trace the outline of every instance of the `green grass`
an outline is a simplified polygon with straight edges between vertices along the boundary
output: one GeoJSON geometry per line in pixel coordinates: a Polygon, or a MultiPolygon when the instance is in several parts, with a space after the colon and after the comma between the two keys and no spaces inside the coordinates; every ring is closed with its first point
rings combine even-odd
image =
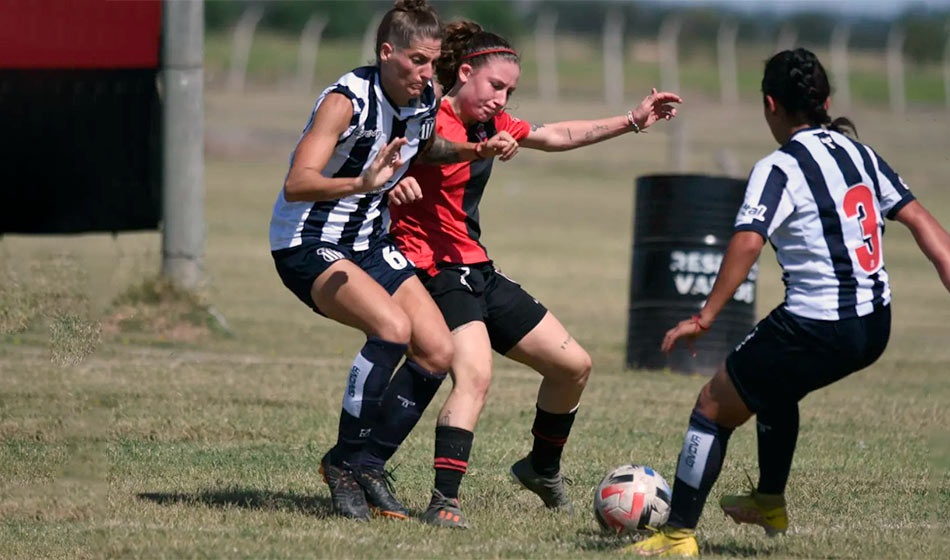
{"type": "MultiPolygon", "coordinates": [[[[346,373],[362,335],[313,315],[280,284],[267,249],[267,223],[287,157],[313,100],[288,94],[228,95],[210,92],[207,101],[209,139],[239,131],[245,140],[227,149],[208,143],[206,285],[201,296],[225,315],[235,335],[176,340],[142,329],[92,334],[122,294],[134,294],[157,272],[161,244],[158,233],[61,237],[4,236],[0,246],[0,558],[393,557],[613,557],[625,540],[601,534],[589,510],[593,489],[607,470],[630,460],[651,465],[671,481],[687,418],[703,379],[666,373],[623,370],[634,176],[668,171],[669,126],[558,156],[523,151],[513,163],[498,164],[482,205],[485,243],[500,266],[552,309],[594,358],[595,367],[563,464],[576,483],[568,489],[580,512],[575,518],[549,515],[535,498],[507,482],[506,468],[527,451],[538,377],[529,370],[497,357],[494,383],[477,435],[461,498],[474,530],[448,533],[413,522],[376,521],[360,525],[329,517],[328,492],[316,473],[316,462],[333,440],[346,373]]],[[[788,493],[793,530],[773,540],[748,527],[735,527],[714,508],[720,494],[744,489],[746,472],[756,476],[755,435],[751,425],[735,431],[727,462],[699,528],[702,551],[708,557],[938,558],[950,544],[950,442],[948,438],[950,299],[905,229],[890,224],[884,244],[894,289],[894,329],[889,349],[876,365],[802,401],[802,430],[788,493]]],[[[893,165],[944,224],[950,224],[948,115],[914,109],[901,117],[865,108],[854,113],[861,135],[893,165]]],[[[756,101],[732,110],[691,98],[680,114],[690,139],[687,171],[716,173],[716,155],[729,149],[744,171],[774,147],[756,101]]],[[[437,406],[432,406],[395,458],[398,494],[416,515],[426,506],[431,482],[432,435],[437,406]]],[[[602,116],[616,111],[597,104],[546,105],[521,95],[514,114],[535,121],[602,116]]],[[[770,249],[762,257],[757,314],[763,315],[782,298],[782,285],[770,249]]]]}

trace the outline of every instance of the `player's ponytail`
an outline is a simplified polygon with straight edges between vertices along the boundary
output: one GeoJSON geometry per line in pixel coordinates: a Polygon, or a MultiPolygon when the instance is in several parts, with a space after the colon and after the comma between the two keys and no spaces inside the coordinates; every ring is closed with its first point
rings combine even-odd
{"type": "Polygon", "coordinates": [[[828,77],[818,58],[811,51],[801,48],[779,52],[767,62],[762,82],[762,93],[775,99],[789,114],[798,115],[809,124],[816,126],[822,126],[850,136],[857,137],[856,125],[849,119],[843,116],[832,120],[824,106],[831,92],[828,77]]]}
{"type": "Polygon", "coordinates": [[[383,43],[389,43],[395,47],[400,48],[408,48],[414,38],[441,39],[441,23],[437,13],[433,7],[428,4],[427,0],[395,0],[393,8],[386,12],[378,26],[376,38],[376,49],[377,65],[379,61],[379,52],[383,43]]]}
{"type": "Polygon", "coordinates": [[[464,63],[470,64],[475,69],[494,57],[502,57],[520,64],[520,58],[516,52],[506,40],[498,35],[490,32],[484,31],[480,25],[474,22],[462,20],[449,23],[445,27],[442,38],[442,53],[436,64],[436,75],[445,92],[450,91],[457,81],[459,67],[464,63]]]}

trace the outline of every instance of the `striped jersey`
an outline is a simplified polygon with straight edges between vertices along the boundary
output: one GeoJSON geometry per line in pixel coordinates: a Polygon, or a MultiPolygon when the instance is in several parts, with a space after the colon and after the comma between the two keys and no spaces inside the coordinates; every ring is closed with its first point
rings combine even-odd
{"type": "Polygon", "coordinates": [[[794,314],[818,320],[835,320],[867,315],[890,303],[890,290],[883,255],[884,218],[893,219],[899,210],[915,199],[903,180],[869,147],[836,132],[817,127],[797,132],[789,142],[756,164],[749,178],[744,201],[735,222],[737,230],[755,231],[770,241],[776,252],[786,287],[785,307],[794,314]]]}
{"type": "MultiPolygon", "coordinates": [[[[403,176],[414,157],[433,133],[438,103],[432,83],[408,107],[397,107],[381,87],[378,66],[369,66],[356,69],[342,77],[320,95],[297,145],[312,127],[318,107],[328,94],[337,93],[346,96],[352,103],[353,115],[348,127],[339,137],[332,155],[321,173],[327,178],[358,177],[371,163],[382,148],[393,139],[404,136],[409,142],[400,149],[403,164],[385,185],[371,192],[356,194],[335,200],[312,202],[287,202],[282,188],[274,205],[270,226],[271,251],[298,246],[305,240],[331,242],[356,251],[367,250],[372,241],[386,233],[389,226],[388,198],[386,194],[403,176]]],[[[296,147],[290,158],[292,168],[296,147]]]]}
{"type": "MultiPolygon", "coordinates": [[[[414,164],[408,173],[417,179],[424,197],[410,204],[394,207],[391,233],[400,249],[419,268],[434,274],[439,263],[472,264],[489,261],[486,250],[479,240],[481,234],[478,207],[491,172],[493,157],[482,160],[443,165],[414,164]]],[[[502,131],[508,131],[517,142],[530,134],[530,123],[513,117],[503,110],[486,123],[477,122],[467,127],[446,101],[440,107],[436,121],[436,131],[442,137],[455,142],[480,142],[502,131]]]]}

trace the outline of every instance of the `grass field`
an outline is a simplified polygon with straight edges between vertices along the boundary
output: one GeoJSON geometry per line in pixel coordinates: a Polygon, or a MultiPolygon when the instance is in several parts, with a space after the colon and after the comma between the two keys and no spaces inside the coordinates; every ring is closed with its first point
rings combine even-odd
{"type": "MultiPolygon", "coordinates": [[[[669,127],[556,156],[523,152],[515,162],[498,165],[482,206],[485,242],[498,263],[554,311],[594,358],[595,368],[565,458],[565,471],[577,482],[569,491],[581,513],[572,517],[551,515],[506,480],[506,468],[528,450],[537,375],[502,358],[496,360],[494,385],[479,428],[461,499],[475,529],[465,532],[445,532],[414,522],[353,523],[329,517],[328,492],[316,473],[316,462],[333,439],[346,372],[362,336],[314,315],[280,285],[267,250],[267,223],[289,154],[313,100],[278,93],[240,97],[211,92],[207,99],[207,285],[202,296],[227,318],[231,337],[185,321],[163,323],[141,306],[116,321],[118,296],[157,274],[161,243],[157,233],[63,237],[2,237],[0,253],[0,558],[359,557],[614,557],[623,541],[600,533],[589,510],[593,489],[607,470],[625,462],[645,462],[672,480],[676,457],[701,378],[623,369],[634,176],[668,170],[669,127]]],[[[894,292],[894,327],[889,351],[870,369],[803,400],[800,441],[788,492],[793,530],[773,540],[748,527],[735,527],[710,505],[699,527],[702,551],[707,557],[938,558],[950,547],[950,408],[950,298],[904,228],[891,225],[885,243],[894,292]]],[[[876,110],[853,113],[863,138],[883,154],[945,225],[950,224],[948,113],[913,111],[899,118],[876,110]]],[[[744,171],[773,148],[757,102],[735,110],[695,101],[680,113],[689,139],[688,171],[716,173],[721,151],[729,151],[744,171]]],[[[393,461],[399,494],[415,514],[427,505],[430,484],[434,405],[393,461]]],[[[733,436],[723,474],[710,499],[744,488],[746,471],[756,477],[754,429],[746,425],[733,436]]],[[[617,113],[617,108],[569,103],[555,108],[521,97],[513,111],[540,122],[617,113]]],[[[762,258],[757,307],[760,317],[781,300],[782,288],[773,254],[767,249],[762,258]]]]}

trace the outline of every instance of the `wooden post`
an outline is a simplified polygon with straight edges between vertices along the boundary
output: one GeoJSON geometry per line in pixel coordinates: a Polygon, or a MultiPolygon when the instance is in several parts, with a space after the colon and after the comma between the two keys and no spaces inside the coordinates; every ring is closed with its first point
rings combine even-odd
{"type": "Polygon", "coordinates": [[[737,70],[736,44],[738,31],[738,26],[734,20],[728,19],[721,22],[717,38],[717,52],[719,71],[719,76],[722,104],[727,105],[737,105],[739,100],[737,70]]]}
{"type": "MultiPolygon", "coordinates": [[[[228,81],[228,89],[233,92],[243,92],[245,85],[248,59],[256,27],[264,12],[260,5],[254,4],[246,8],[236,26],[232,40],[231,57],[228,81]]],[[[166,2],[166,6],[174,2],[166,2]]]]}
{"type": "Polygon", "coordinates": [[[304,93],[309,92],[312,86],[314,77],[314,68],[323,31],[328,22],[327,18],[320,14],[312,14],[301,33],[299,49],[296,87],[299,92],[304,93]]]}
{"type": "Polygon", "coordinates": [[[902,51],[906,33],[897,25],[893,25],[888,35],[886,57],[891,109],[894,113],[902,114],[906,109],[906,102],[904,81],[903,58],[902,51]]]}
{"type": "Polygon", "coordinates": [[[843,23],[839,23],[834,27],[831,37],[830,45],[833,85],[833,95],[832,102],[838,111],[848,111],[851,106],[851,99],[849,83],[848,44],[850,36],[850,25],[843,23]]]}
{"type": "Polygon", "coordinates": [[[558,95],[558,82],[556,54],[555,30],[558,16],[556,12],[542,12],[538,18],[535,35],[536,43],[536,53],[538,61],[539,91],[541,99],[548,102],[556,102],[558,95]]]}
{"type": "Polygon", "coordinates": [[[605,17],[603,37],[604,61],[604,84],[605,102],[610,106],[618,106],[623,103],[624,91],[624,53],[623,36],[625,23],[623,14],[618,8],[610,8],[605,17]]]}

